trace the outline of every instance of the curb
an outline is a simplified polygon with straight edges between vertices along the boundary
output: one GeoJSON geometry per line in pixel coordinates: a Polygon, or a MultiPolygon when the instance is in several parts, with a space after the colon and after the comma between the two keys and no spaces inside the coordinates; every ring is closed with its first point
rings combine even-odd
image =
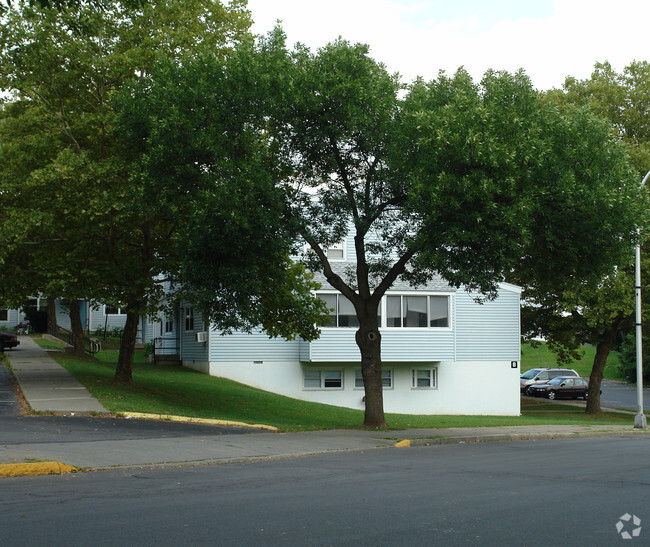
{"type": "Polygon", "coordinates": [[[558,438],[566,438],[587,437],[635,434],[648,434],[648,431],[634,431],[577,432],[563,433],[511,434],[501,434],[481,436],[476,435],[464,436],[448,437],[408,439],[397,442],[393,446],[398,448],[405,447],[417,447],[438,445],[459,444],[471,444],[493,442],[518,441],[531,440],[544,440],[558,438]]]}
{"type": "Polygon", "coordinates": [[[44,475],[71,473],[80,472],[78,468],[58,462],[37,462],[33,463],[0,464],[0,478],[44,475]]]}
{"type": "Polygon", "coordinates": [[[274,432],[278,431],[278,427],[262,424],[250,424],[241,422],[213,419],[207,419],[168,415],[155,414],[132,412],[117,412],[116,415],[127,419],[131,418],[159,420],[176,422],[228,426],[243,427],[266,430],[274,432]]]}

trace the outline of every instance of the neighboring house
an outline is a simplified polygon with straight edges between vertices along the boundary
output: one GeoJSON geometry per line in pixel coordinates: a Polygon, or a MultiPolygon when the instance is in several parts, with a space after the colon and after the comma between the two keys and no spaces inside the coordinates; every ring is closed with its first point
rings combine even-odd
{"type": "Polygon", "coordinates": [[[0,309],[0,329],[5,330],[14,330],[18,324],[22,319],[24,315],[20,310],[3,308],[4,309],[0,309]]]}
{"type": "MultiPolygon", "coordinates": [[[[398,280],[382,300],[380,313],[385,411],[391,413],[433,414],[520,415],[519,379],[520,367],[520,288],[505,283],[500,285],[498,298],[481,304],[467,291],[454,289],[440,278],[416,290],[398,280]]],[[[321,275],[322,290],[317,292],[334,310],[331,325],[322,328],[321,337],[315,341],[272,339],[262,332],[225,335],[203,324],[200,314],[187,304],[180,308],[178,321],[180,354],[183,365],[210,375],[226,378],[269,391],[303,400],[359,409],[364,409],[364,393],[360,367],[360,354],[355,342],[356,316],[350,302],[331,287],[321,275]]],[[[351,263],[345,260],[345,244],[334,249],[341,263],[332,266],[341,274],[351,263]]]]}

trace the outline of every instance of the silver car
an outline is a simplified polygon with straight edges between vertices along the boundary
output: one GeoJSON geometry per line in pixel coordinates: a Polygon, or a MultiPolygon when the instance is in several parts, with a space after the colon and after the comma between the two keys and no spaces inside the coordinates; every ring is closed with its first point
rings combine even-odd
{"type": "Polygon", "coordinates": [[[561,376],[570,377],[578,377],[579,375],[575,370],[563,368],[545,368],[533,368],[520,375],[520,391],[525,395],[530,395],[529,387],[536,384],[544,384],[553,378],[561,376]]]}

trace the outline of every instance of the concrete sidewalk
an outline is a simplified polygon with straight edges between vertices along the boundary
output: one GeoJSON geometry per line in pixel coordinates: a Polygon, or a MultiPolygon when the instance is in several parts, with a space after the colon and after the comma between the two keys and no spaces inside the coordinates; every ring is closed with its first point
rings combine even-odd
{"type": "Polygon", "coordinates": [[[108,414],[108,410],[104,407],[66,370],[57,363],[28,336],[20,336],[20,346],[6,353],[23,395],[27,403],[34,411],[60,413],[89,413],[108,414]]]}

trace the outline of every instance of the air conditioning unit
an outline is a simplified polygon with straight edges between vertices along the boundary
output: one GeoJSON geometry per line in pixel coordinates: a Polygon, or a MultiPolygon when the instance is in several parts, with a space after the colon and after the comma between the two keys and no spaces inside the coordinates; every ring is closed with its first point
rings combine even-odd
{"type": "Polygon", "coordinates": [[[200,343],[204,343],[207,342],[208,336],[207,337],[208,332],[196,332],[195,335],[195,341],[200,343]]]}

